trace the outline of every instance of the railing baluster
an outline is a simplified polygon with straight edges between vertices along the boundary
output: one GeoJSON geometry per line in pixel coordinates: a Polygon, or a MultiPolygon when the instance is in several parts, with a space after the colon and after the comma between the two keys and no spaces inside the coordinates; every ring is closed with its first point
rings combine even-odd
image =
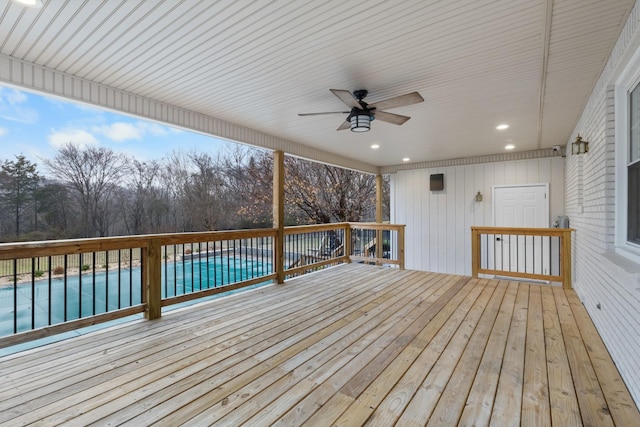
{"type": "Polygon", "coordinates": [[[122,251],[118,250],[117,255],[117,273],[118,281],[117,279],[118,293],[118,309],[121,309],[122,303],[121,301],[122,297],[122,291],[121,293],[122,285],[121,264],[121,252],[122,251]]]}
{"type": "Polygon", "coordinates": [[[35,286],[35,270],[36,266],[35,262],[35,258],[31,258],[32,262],[31,269],[31,302],[32,300],[31,309],[31,329],[35,329],[35,312],[36,306],[35,301],[36,303],[35,286]]]}
{"type": "Polygon", "coordinates": [[[92,260],[93,264],[92,277],[92,315],[96,315],[96,253],[94,250],[92,260]]]}
{"type": "Polygon", "coordinates": [[[108,276],[109,268],[109,250],[105,251],[105,262],[106,266],[105,271],[105,312],[109,312],[109,274],[108,276]]]}
{"type": "Polygon", "coordinates": [[[13,311],[14,317],[13,321],[14,325],[14,335],[18,330],[18,300],[17,302],[18,296],[18,278],[17,280],[18,274],[18,263],[16,258],[13,261],[13,311]]]}
{"type": "Polygon", "coordinates": [[[50,255],[48,258],[48,320],[47,324],[50,325],[52,324],[52,299],[53,301],[52,292],[52,258],[50,255]]]}
{"type": "Polygon", "coordinates": [[[186,291],[186,276],[185,255],[185,244],[182,244],[182,257],[181,261],[182,269],[182,287],[181,294],[184,294],[186,291]]]}
{"type": "Polygon", "coordinates": [[[67,319],[67,293],[68,295],[67,288],[67,276],[68,264],[67,259],[68,257],[65,253],[63,262],[64,264],[63,268],[64,270],[64,278],[63,282],[64,286],[64,314],[63,318],[66,323],[67,319]]]}
{"type": "Polygon", "coordinates": [[[82,318],[82,271],[83,265],[82,254],[79,254],[79,258],[80,258],[79,262],[78,275],[78,318],[82,318]]]}

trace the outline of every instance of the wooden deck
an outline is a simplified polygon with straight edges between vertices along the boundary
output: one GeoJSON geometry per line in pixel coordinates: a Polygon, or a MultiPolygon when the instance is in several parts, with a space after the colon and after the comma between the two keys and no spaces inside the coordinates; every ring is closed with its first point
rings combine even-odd
{"type": "Polygon", "coordinates": [[[136,321],[0,359],[0,424],[77,425],[227,425],[373,425],[377,426],[450,425],[552,425],[640,426],[640,416],[589,317],[573,291],[554,287],[348,264],[267,287],[172,312],[155,321],[136,321]]]}

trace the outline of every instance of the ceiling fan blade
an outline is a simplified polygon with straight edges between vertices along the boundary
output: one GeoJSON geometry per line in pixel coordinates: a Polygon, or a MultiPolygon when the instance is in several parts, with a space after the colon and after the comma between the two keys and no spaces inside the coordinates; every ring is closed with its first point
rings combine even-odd
{"type": "Polygon", "coordinates": [[[330,89],[331,92],[336,96],[344,103],[351,108],[363,109],[362,105],[358,101],[353,95],[352,93],[346,90],[330,89]]]}
{"type": "Polygon", "coordinates": [[[350,111],[339,111],[334,112],[327,112],[307,113],[299,113],[298,116],[310,116],[319,115],[338,114],[350,114],[350,111]]]}
{"type": "Polygon", "coordinates": [[[367,106],[370,108],[375,108],[379,110],[386,109],[394,108],[403,106],[416,104],[424,101],[423,97],[417,92],[414,92],[407,94],[372,103],[367,106]]]}
{"type": "Polygon", "coordinates": [[[350,128],[350,122],[348,121],[344,121],[337,129],[338,131],[348,129],[350,128]]]}
{"type": "Polygon", "coordinates": [[[410,117],[382,111],[376,111],[374,114],[376,120],[379,120],[397,125],[401,125],[410,119],[410,117]]]}

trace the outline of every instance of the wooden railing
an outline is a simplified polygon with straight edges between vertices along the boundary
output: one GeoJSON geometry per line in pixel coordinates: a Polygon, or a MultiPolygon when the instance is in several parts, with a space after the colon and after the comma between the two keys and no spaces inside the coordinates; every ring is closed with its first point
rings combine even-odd
{"type": "Polygon", "coordinates": [[[350,261],[355,261],[371,263],[378,265],[395,265],[404,270],[405,262],[404,245],[405,235],[405,225],[374,223],[349,223],[351,236],[350,261]]]}
{"type": "Polygon", "coordinates": [[[382,265],[397,266],[404,270],[404,225],[373,223],[356,223],[351,222],[329,224],[285,227],[285,263],[284,270],[287,277],[320,269],[328,266],[346,262],[361,262],[382,265]]]}
{"type": "Polygon", "coordinates": [[[559,282],[566,288],[571,288],[572,280],[571,265],[571,234],[574,229],[560,228],[525,228],[503,227],[471,227],[472,235],[472,276],[477,278],[479,274],[496,275],[510,277],[559,282]]]}
{"type": "Polygon", "coordinates": [[[275,281],[278,277],[277,252],[285,254],[284,276],[289,277],[306,273],[335,264],[355,261],[404,267],[404,226],[369,223],[338,223],[285,228],[283,239],[279,242],[277,229],[268,229],[150,235],[0,244],[0,348],[99,323],[141,313],[148,319],[160,318],[163,307],[245,287],[275,281]]]}

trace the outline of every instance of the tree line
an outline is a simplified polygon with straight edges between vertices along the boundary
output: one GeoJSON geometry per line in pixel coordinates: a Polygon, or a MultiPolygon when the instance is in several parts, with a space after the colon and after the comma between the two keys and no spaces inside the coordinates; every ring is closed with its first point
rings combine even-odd
{"type": "MultiPolygon", "coordinates": [[[[269,152],[238,145],[213,155],[202,151],[175,151],[158,160],[141,161],[108,148],[91,146],[82,147],[69,143],[58,149],[52,158],[41,159],[41,166],[20,155],[3,161],[0,167],[0,242],[18,241],[217,230],[268,227],[272,227],[272,187],[273,155],[269,152]]],[[[375,212],[375,176],[286,156],[285,161],[285,220],[288,225],[350,221],[374,220],[375,212]]],[[[384,180],[385,210],[388,219],[388,181],[384,180]]]]}

